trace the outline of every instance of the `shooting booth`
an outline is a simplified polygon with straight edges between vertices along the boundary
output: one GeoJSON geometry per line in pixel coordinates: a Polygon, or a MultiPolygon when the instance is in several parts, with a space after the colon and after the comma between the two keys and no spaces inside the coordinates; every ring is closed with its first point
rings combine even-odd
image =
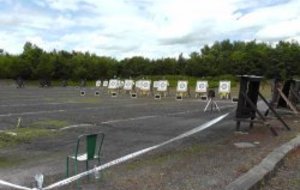
{"type": "Polygon", "coordinates": [[[269,124],[265,115],[257,108],[257,102],[259,97],[263,101],[277,118],[284,126],[286,129],[291,130],[288,126],[280,116],[273,108],[263,95],[259,92],[260,87],[260,83],[263,77],[259,76],[249,75],[241,75],[240,78],[240,86],[239,97],[236,112],[236,130],[239,131],[241,122],[249,122],[250,124],[250,129],[254,127],[253,126],[254,122],[261,123],[265,126],[268,126],[273,134],[273,135],[277,136],[278,135],[275,129],[271,126],[269,124]],[[255,120],[256,116],[256,115],[261,119],[259,120],[255,120]]]}
{"type": "MultiPolygon", "coordinates": [[[[298,80],[288,79],[290,80],[286,80],[282,88],[276,88],[272,91],[278,91],[279,96],[280,96],[277,104],[277,108],[290,108],[293,112],[294,114],[298,114],[297,108],[297,104],[300,100],[299,99],[299,95],[300,81],[298,80]]],[[[275,84],[274,86],[276,86],[275,84]]]]}

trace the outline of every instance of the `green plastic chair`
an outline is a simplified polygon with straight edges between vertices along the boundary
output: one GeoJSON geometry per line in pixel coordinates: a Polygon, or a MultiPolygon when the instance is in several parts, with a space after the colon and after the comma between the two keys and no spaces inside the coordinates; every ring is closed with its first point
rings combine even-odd
{"type": "Polygon", "coordinates": [[[101,148],[103,143],[104,137],[104,133],[98,133],[94,134],[87,134],[81,135],[78,137],[77,144],[72,155],[67,156],[66,163],[67,164],[66,171],[66,176],[69,177],[69,164],[70,160],[74,160],[74,175],[78,173],[78,162],[85,162],[86,164],[86,170],[90,169],[89,168],[89,161],[96,160],[98,161],[98,165],[102,164],[101,163],[100,156],[101,148]],[[85,148],[84,146],[85,143],[85,148]]]}

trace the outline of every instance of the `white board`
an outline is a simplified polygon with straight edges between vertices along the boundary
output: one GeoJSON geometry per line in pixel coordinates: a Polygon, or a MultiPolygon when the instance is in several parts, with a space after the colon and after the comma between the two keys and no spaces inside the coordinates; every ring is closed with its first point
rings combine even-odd
{"type": "Polygon", "coordinates": [[[219,84],[219,93],[230,93],[231,91],[231,81],[220,81],[219,84]]]}
{"type": "Polygon", "coordinates": [[[177,85],[176,91],[179,92],[187,92],[188,88],[188,81],[179,81],[178,80],[177,85]]]}
{"type": "Polygon", "coordinates": [[[115,79],[111,79],[109,80],[108,89],[117,89],[119,85],[119,80],[115,79]]]}
{"type": "Polygon", "coordinates": [[[97,86],[95,87],[101,87],[101,80],[97,80],[95,85],[97,86]]]}
{"type": "Polygon", "coordinates": [[[139,88],[140,89],[142,85],[142,80],[140,80],[136,81],[136,85],[135,83],[136,88],[139,88]]]}
{"type": "Polygon", "coordinates": [[[161,80],[161,82],[160,80],[157,88],[157,91],[162,92],[163,92],[167,91],[168,85],[169,84],[167,80],[161,80]]]}
{"type": "Polygon", "coordinates": [[[103,87],[107,87],[109,82],[107,81],[103,81],[103,87]]]}
{"type": "Polygon", "coordinates": [[[153,88],[158,88],[160,81],[153,81],[153,88]]]}
{"type": "Polygon", "coordinates": [[[132,90],[134,84],[133,80],[125,80],[124,84],[124,88],[122,89],[127,90],[132,90]]]}
{"type": "Polygon", "coordinates": [[[206,93],[207,91],[208,86],[208,82],[206,81],[197,81],[196,86],[195,92],[202,93],[206,93]]]}
{"type": "Polygon", "coordinates": [[[151,81],[149,80],[143,80],[141,83],[140,89],[143,91],[150,91],[151,85],[151,81]]]}

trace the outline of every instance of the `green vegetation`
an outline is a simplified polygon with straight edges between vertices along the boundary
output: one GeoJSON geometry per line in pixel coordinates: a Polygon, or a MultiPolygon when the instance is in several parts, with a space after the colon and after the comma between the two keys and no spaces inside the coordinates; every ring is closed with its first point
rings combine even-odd
{"type": "Polygon", "coordinates": [[[56,129],[64,127],[70,124],[66,121],[58,120],[40,120],[42,121],[38,121],[31,123],[30,127],[35,128],[47,128],[56,129]]]}
{"type": "MultiPolygon", "coordinates": [[[[78,81],[81,79],[93,80],[100,79],[104,80],[116,76],[122,78],[140,78],[143,76],[168,76],[172,75],[183,76],[188,76],[200,78],[205,78],[228,75],[233,76],[241,74],[249,74],[262,75],[268,78],[279,77],[286,78],[300,73],[300,46],[298,42],[280,42],[274,47],[265,43],[234,41],[225,40],[220,42],[216,42],[211,46],[206,45],[198,52],[192,52],[188,58],[183,57],[181,53],[177,58],[162,58],[154,60],[142,57],[134,57],[117,60],[111,57],[103,56],[98,56],[94,54],[78,52],[57,51],[47,52],[29,42],[25,42],[23,53],[19,55],[11,55],[2,50],[0,53],[0,77],[3,79],[14,79],[21,77],[27,80],[49,79],[58,81],[62,79],[67,79],[71,81],[78,81]]],[[[193,84],[193,78],[191,78],[191,84],[193,84]]],[[[215,87],[214,82],[210,86],[215,87]]],[[[170,84],[173,85],[172,79],[170,84]]]]}
{"type": "Polygon", "coordinates": [[[13,146],[17,144],[25,143],[29,143],[35,138],[50,136],[55,134],[56,133],[48,130],[49,129],[41,128],[31,127],[28,127],[24,128],[20,128],[3,132],[0,133],[0,148],[3,148],[13,146]]]}
{"type": "Polygon", "coordinates": [[[11,157],[0,157],[0,168],[8,168],[13,166],[17,164],[22,162],[24,160],[19,157],[17,157],[13,156],[15,157],[9,156],[11,157]]]}

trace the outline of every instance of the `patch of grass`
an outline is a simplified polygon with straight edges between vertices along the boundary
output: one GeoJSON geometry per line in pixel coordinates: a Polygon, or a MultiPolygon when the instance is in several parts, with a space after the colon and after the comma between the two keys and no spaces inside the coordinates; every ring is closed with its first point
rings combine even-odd
{"type": "Polygon", "coordinates": [[[37,121],[30,124],[30,127],[35,128],[44,128],[57,129],[62,128],[70,124],[66,121],[60,120],[40,120],[42,121],[37,121]]]}
{"type": "Polygon", "coordinates": [[[17,164],[22,162],[24,160],[18,157],[0,157],[0,168],[7,168],[17,165],[17,164]]]}
{"type": "Polygon", "coordinates": [[[43,128],[32,128],[29,127],[25,128],[21,128],[0,133],[0,148],[4,148],[16,145],[17,144],[25,143],[29,143],[35,138],[41,137],[50,136],[55,134],[55,132],[52,132],[47,129],[43,128]],[[16,135],[13,135],[9,133],[16,133],[16,135]]]}

